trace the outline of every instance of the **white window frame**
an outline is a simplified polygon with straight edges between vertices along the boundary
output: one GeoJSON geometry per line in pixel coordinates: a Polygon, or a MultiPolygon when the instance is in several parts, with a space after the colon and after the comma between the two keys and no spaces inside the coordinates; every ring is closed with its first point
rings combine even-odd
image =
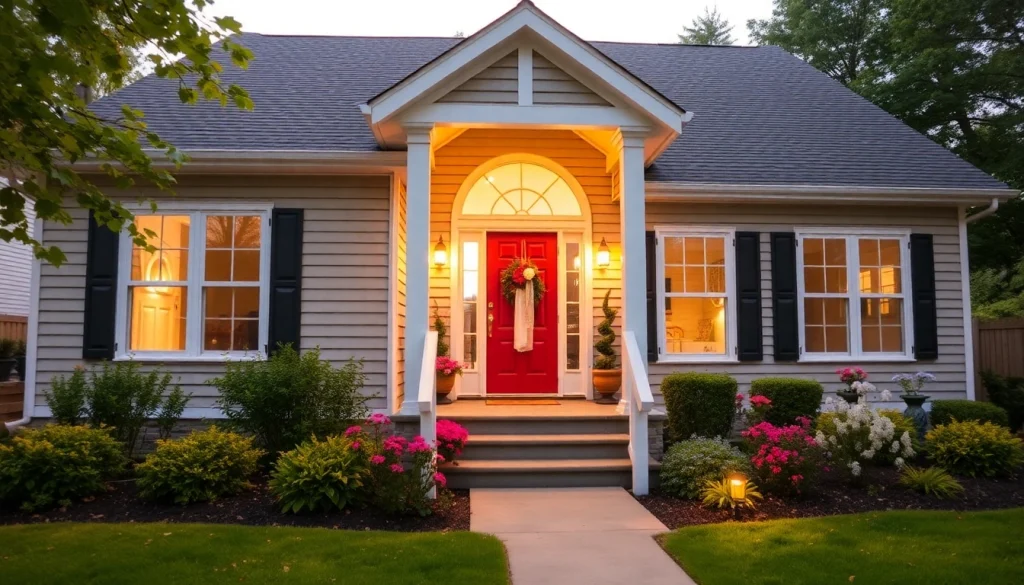
{"type": "Polygon", "coordinates": [[[133,351],[129,349],[129,288],[133,247],[131,236],[126,231],[120,234],[118,266],[115,362],[125,360],[171,362],[218,362],[252,358],[257,355],[265,358],[269,335],[270,255],[271,231],[270,220],[273,203],[246,203],[242,204],[212,203],[160,202],[155,213],[147,206],[125,205],[138,216],[156,215],[173,216],[189,215],[193,225],[200,229],[190,229],[189,246],[189,262],[187,278],[182,284],[187,285],[186,348],[182,351],[133,351]],[[259,348],[249,351],[224,351],[216,352],[203,350],[203,323],[204,315],[203,286],[229,284],[205,281],[206,217],[217,215],[248,215],[261,217],[259,300],[259,348]]]}
{"type": "Polygon", "coordinates": [[[657,295],[658,363],[738,363],[737,354],[737,319],[735,269],[735,229],[723,227],[683,226],[664,226],[655,228],[656,246],[656,287],[657,295]],[[725,297],[727,304],[725,354],[701,354],[668,353],[665,311],[667,293],[665,289],[665,241],[666,237],[721,237],[725,239],[725,293],[686,293],[686,297],[725,297]]]}
{"type": "Polygon", "coordinates": [[[911,272],[909,248],[910,230],[897,228],[823,228],[801,228],[795,231],[797,246],[797,272],[800,362],[834,362],[840,360],[856,360],[862,362],[914,362],[913,316],[911,272]],[[833,293],[826,296],[848,299],[848,347],[850,351],[845,353],[806,352],[804,262],[803,257],[804,239],[845,239],[846,246],[848,294],[833,293]],[[904,346],[904,352],[863,352],[861,326],[861,299],[866,298],[882,298],[902,298],[904,346]],[[896,239],[900,241],[901,294],[860,293],[860,260],[858,243],[860,239],[896,239]]]}

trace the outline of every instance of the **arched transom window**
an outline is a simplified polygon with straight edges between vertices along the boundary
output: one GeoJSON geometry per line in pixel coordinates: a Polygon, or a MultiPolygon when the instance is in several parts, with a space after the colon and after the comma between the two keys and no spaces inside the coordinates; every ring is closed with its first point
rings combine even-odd
{"type": "Polygon", "coordinates": [[[462,211],[463,215],[540,216],[582,216],[580,205],[568,183],[556,173],[538,164],[517,162],[498,167],[482,175],[471,188],[464,202],[462,211]]]}

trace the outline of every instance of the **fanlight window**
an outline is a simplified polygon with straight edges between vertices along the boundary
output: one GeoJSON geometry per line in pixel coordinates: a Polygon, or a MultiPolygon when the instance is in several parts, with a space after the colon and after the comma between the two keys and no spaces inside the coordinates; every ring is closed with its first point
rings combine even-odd
{"type": "Polygon", "coordinates": [[[492,170],[477,180],[469,192],[462,209],[463,215],[581,216],[581,209],[574,193],[565,180],[554,172],[537,164],[525,163],[511,163],[492,170]]]}

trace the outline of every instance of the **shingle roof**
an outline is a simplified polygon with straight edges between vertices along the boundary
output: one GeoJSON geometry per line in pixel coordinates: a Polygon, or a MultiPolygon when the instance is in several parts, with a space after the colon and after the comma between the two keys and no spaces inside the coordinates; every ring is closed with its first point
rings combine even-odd
{"type": "MultiPolygon", "coordinates": [[[[677,140],[647,171],[647,180],[701,183],[1000,189],[1005,186],[797,58],[776,47],[714,47],[668,44],[597,43],[594,46],[695,116],[677,140]]],[[[247,33],[239,40],[256,54],[247,71],[227,67],[222,78],[246,87],[256,105],[249,113],[211,103],[186,106],[177,101],[176,82],[150,76],[94,103],[95,110],[113,116],[123,103],[142,109],[151,128],[182,149],[321,150],[379,150],[378,146],[358,106],[459,42],[453,38],[276,36],[247,33]]]]}

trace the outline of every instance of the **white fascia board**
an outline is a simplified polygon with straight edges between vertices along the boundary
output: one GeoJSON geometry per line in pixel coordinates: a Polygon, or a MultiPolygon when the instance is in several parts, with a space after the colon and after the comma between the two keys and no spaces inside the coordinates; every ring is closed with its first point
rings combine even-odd
{"type": "Polygon", "coordinates": [[[467,127],[528,126],[547,128],[573,128],[582,126],[607,129],[616,129],[623,126],[646,129],[647,120],[632,112],[613,107],[537,106],[522,107],[517,105],[497,104],[431,104],[412,109],[401,117],[403,123],[450,124],[467,127]]]}
{"type": "Polygon", "coordinates": [[[777,185],[744,185],[660,182],[649,181],[646,185],[646,197],[647,201],[728,202],[751,202],[780,203],[803,202],[821,204],[850,203],[902,204],[919,203],[955,205],[989,203],[993,198],[1010,199],[1018,196],[1020,192],[1010,189],[963,189],[851,186],[777,185]]]}

